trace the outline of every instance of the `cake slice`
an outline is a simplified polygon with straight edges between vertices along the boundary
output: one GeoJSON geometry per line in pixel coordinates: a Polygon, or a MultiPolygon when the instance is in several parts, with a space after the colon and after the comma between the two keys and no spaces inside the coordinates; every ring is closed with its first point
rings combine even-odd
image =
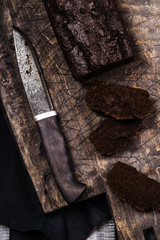
{"type": "Polygon", "coordinates": [[[91,87],[90,88],[87,93],[86,98],[86,102],[89,107],[93,110],[96,111],[100,111],[117,119],[130,119],[137,118],[142,119],[149,115],[151,106],[150,98],[149,97],[149,93],[145,90],[138,88],[129,87],[116,84],[109,84],[106,82],[98,82],[98,83],[91,87]]]}
{"type": "Polygon", "coordinates": [[[98,152],[102,154],[107,156],[112,155],[118,152],[124,148],[129,144],[131,140],[133,140],[141,126],[142,126],[142,121],[140,120],[119,120],[119,121],[115,119],[110,117],[106,117],[106,118],[102,123],[89,137],[89,138],[94,145],[98,152]]]}
{"type": "Polygon", "coordinates": [[[137,208],[137,209],[145,211],[146,210],[160,210],[160,183],[154,180],[139,172],[133,167],[128,165],[118,161],[107,175],[107,179],[109,186],[113,193],[117,195],[120,199],[137,208]]]}
{"type": "Polygon", "coordinates": [[[77,1],[73,0],[43,0],[49,17],[58,41],[73,75],[76,80],[80,80],[98,71],[111,64],[133,57],[133,53],[130,41],[120,14],[115,0],[81,0],[77,1]]]}

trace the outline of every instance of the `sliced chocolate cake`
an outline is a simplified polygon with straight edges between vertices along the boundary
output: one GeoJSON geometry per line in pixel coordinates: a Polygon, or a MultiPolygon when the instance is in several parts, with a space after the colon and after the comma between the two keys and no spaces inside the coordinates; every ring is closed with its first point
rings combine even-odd
{"type": "Polygon", "coordinates": [[[102,123],[89,137],[91,141],[94,145],[98,152],[102,154],[107,156],[112,155],[118,152],[124,148],[129,144],[131,140],[133,140],[141,126],[142,126],[142,121],[140,120],[119,120],[119,121],[115,119],[110,117],[106,117],[106,118],[102,123]]]}
{"type": "Polygon", "coordinates": [[[128,165],[118,161],[107,175],[107,178],[110,189],[122,200],[135,207],[140,210],[152,210],[150,209],[156,210],[156,209],[160,210],[160,183],[154,180],[139,172],[133,167],[128,165]]]}
{"type": "Polygon", "coordinates": [[[76,80],[80,80],[89,75],[101,70],[108,65],[133,57],[133,53],[130,41],[115,0],[50,0],[44,0],[44,3],[59,44],[63,52],[67,62],[73,75],[76,80]]]}
{"type": "Polygon", "coordinates": [[[98,83],[91,87],[90,88],[87,93],[86,98],[86,102],[89,107],[93,110],[96,111],[100,111],[117,119],[130,119],[137,118],[142,119],[149,115],[151,106],[150,98],[149,97],[149,93],[145,90],[138,88],[129,87],[116,84],[109,84],[105,82],[98,82],[98,83]]]}

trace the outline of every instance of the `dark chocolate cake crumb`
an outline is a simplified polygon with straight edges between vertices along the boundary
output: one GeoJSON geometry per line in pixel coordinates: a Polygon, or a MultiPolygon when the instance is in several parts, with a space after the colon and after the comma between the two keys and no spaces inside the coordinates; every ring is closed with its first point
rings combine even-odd
{"type": "Polygon", "coordinates": [[[122,200],[142,211],[154,209],[152,210],[160,210],[160,183],[154,180],[139,172],[133,167],[128,165],[118,161],[107,175],[107,178],[110,189],[122,200]]]}
{"type": "Polygon", "coordinates": [[[117,119],[131,119],[135,117],[141,119],[142,119],[149,115],[151,106],[150,98],[149,97],[149,93],[145,90],[138,88],[129,87],[116,84],[109,84],[105,82],[98,82],[98,83],[91,87],[88,91],[86,97],[86,102],[89,107],[93,110],[96,111],[100,111],[117,119]]]}
{"type": "Polygon", "coordinates": [[[130,41],[115,0],[80,0],[76,1],[70,0],[45,0],[44,3],[59,44],[63,52],[67,62],[73,75],[76,80],[80,80],[89,75],[101,70],[108,65],[133,57],[133,53],[130,41]]]}
{"type": "Polygon", "coordinates": [[[91,141],[94,145],[98,152],[99,152],[103,155],[109,156],[114,154],[118,152],[124,148],[129,144],[131,140],[133,140],[141,126],[142,126],[142,121],[140,120],[117,120],[113,118],[109,117],[106,117],[106,118],[102,123],[89,137],[91,141]]]}

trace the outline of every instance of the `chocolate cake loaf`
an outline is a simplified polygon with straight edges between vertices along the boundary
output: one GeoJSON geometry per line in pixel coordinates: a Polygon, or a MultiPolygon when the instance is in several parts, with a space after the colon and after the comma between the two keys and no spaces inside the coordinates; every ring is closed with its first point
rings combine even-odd
{"type": "Polygon", "coordinates": [[[136,168],[129,166],[126,164],[119,162],[114,165],[114,166],[111,170],[107,175],[107,178],[110,189],[122,200],[135,207],[140,210],[149,210],[151,209],[156,210],[156,209],[160,210],[160,183],[152,179],[137,171],[136,168]]]}
{"type": "Polygon", "coordinates": [[[117,7],[115,0],[47,0],[43,0],[58,41],[73,75],[76,80],[80,80],[96,71],[100,70],[112,63],[127,59],[133,56],[132,48],[126,31],[117,7]]]}
{"type": "Polygon", "coordinates": [[[93,110],[96,111],[100,111],[117,119],[131,119],[135,117],[141,119],[145,118],[150,113],[151,103],[149,97],[149,93],[145,90],[137,88],[129,87],[116,84],[109,84],[105,82],[98,82],[98,83],[91,87],[88,91],[86,97],[86,102],[89,107],[93,110]]]}
{"type": "Polygon", "coordinates": [[[140,120],[119,120],[119,121],[113,118],[109,117],[107,117],[102,123],[89,137],[91,141],[94,145],[97,150],[103,155],[109,156],[114,154],[125,148],[136,135],[138,131],[142,125],[142,121],[140,120]]]}

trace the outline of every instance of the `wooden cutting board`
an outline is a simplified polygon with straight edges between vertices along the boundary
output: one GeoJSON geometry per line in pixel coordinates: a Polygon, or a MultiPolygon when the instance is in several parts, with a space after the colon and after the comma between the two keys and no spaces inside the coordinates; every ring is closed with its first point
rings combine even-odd
{"type": "Polygon", "coordinates": [[[159,130],[160,124],[160,113],[159,109],[160,99],[160,39],[159,35],[160,31],[160,0],[128,0],[118,0],[119,7],[129,32],[133,41],[133,45],[136,53],[133,61],[127,64],[119,66],[89,80],[82,84],[74,80],[65,61],[54,34],[44,7],[43,1],[39,0],[5,0],[0,2],[0,26],[2,33],[0,37],[0,58],[1,62],[0,69],[0,79],[1,83],[0,88],[1,97],[22,156],[35,188],[40,201],[45,212],[53,211],[67,205],[57,188],[54,179],[51,174],[45,155],[41,148],[41,142],[23,87],[16,60],[12,31],[12,25],[20,28],[28,37],[32,43],[35,49],[41,65],[46,82],[56,110],[60,118],[61,129],[66,137],[66,143],[70,151],[75,175],[78,180],[87,184],[87,189],[81,200],[92,197],[107,191],[120,239],[144,239],[143,230],[153,226],[158,239],[160,239],[160,213],[156,211],[147,212],[143,213],[129,206],[118,199],[109,189],[106,180],[106,174],[118,160],[135,167],[140,171],[150,177],[160,181],[160,134],[159,130]],[[89,134],[100,125],[103,119],[87,107],[85,101],[85,95],[90,83],[98,80],[107,81],[111,83],[119,83],[124,85],[141,87],[148,90],[151,96],[152,106],[152,111],[150,117],[144,120],[143,127],[136,139],[124,150],[112,157],[102,157],[96,150],[88,138],[89,134]]]}

